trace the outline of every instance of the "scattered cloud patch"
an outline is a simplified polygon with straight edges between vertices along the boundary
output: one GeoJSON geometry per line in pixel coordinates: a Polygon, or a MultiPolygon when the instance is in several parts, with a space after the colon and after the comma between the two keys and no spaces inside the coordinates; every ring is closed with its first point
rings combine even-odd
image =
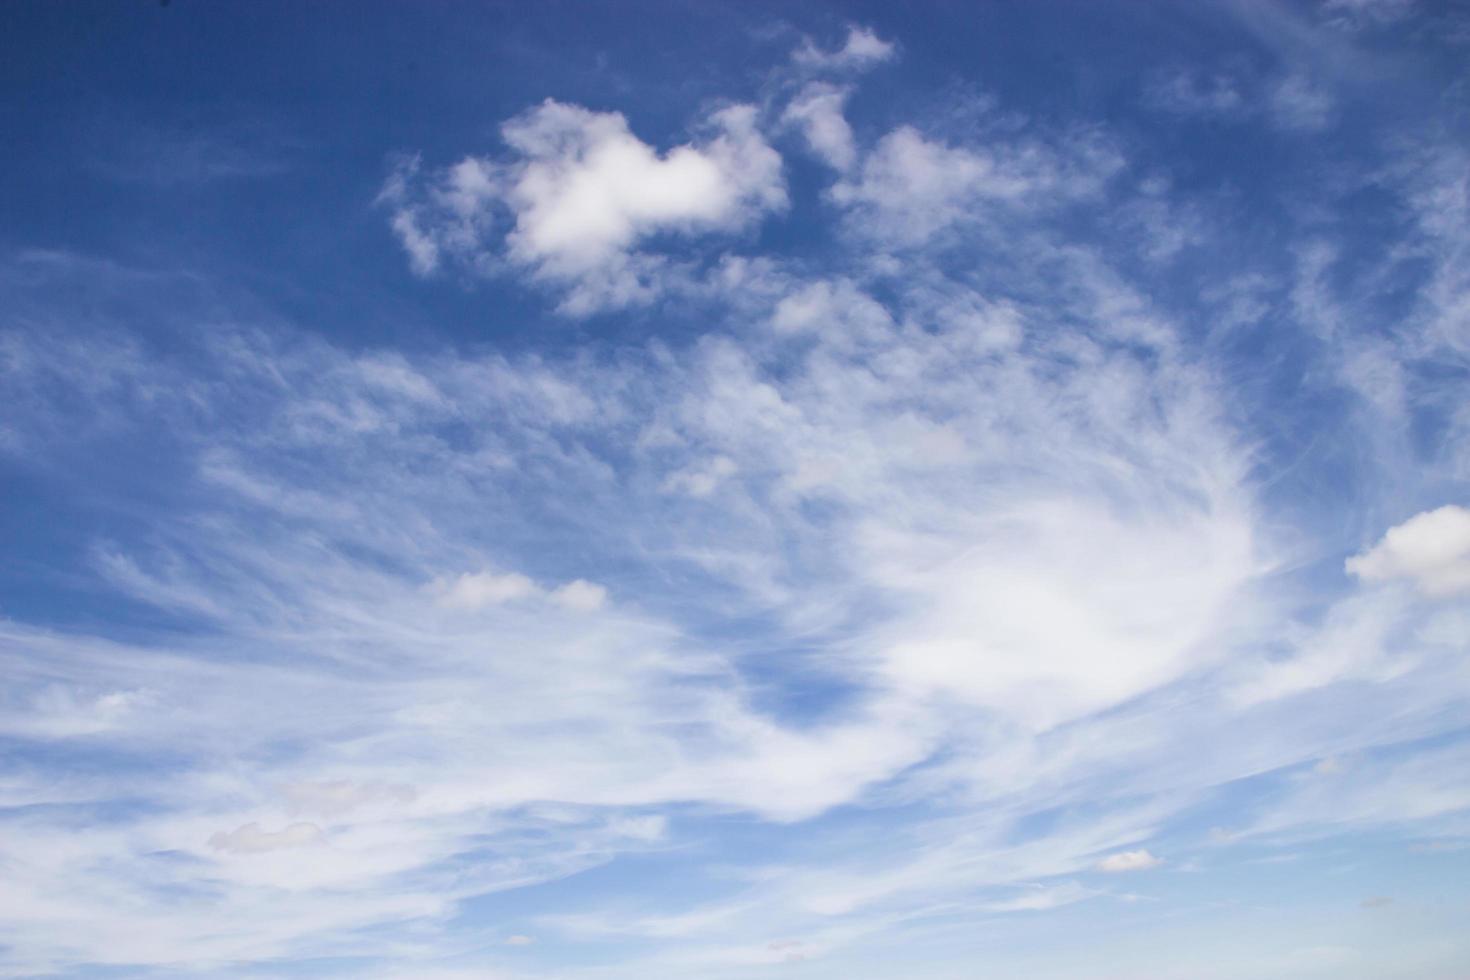
{"type": "Polygon", "coordinates": [[[499,574],[486,571],[474,573],[464,573],[441,588],[438,603],[449,608],[470,611],[530,597],[539,593],[539,589],[531,579],[519,573],[509,573],[499,574]]]}
{"type": "Polygon", "coordinates": [[[841,47],[826,51],[807,38],[791,57],[797,65],[817,70],[862,70],[893,59],[897,53],[896,45],[881,38],[868,27],[851,26],[841,47]]]}
{"type": "Polygon", "coordinates": [[[603,607],[607,599],[606,587],[579,579],[567,583],[554,589],[550,594],[552,601],[568,609],[580,612],[593,612],[603,607]]]}
{"type": "Polygon", "coordinates": [[[1456,505],[1447,505],[1437,509],[1421,513],[1390,529],[1380,542],[1366,552],[1348,559],[1345,566],[1347,572],[1366,582],[1408,579],[1428,596],[1441,597],[1470,592],[1470,510],[1456,505]]]}
{"type": "Polygon", "coordinates": [[[1326,86],[1306,74],[1289,73],[1274,79],[1227,72],[1207,73],[1193,70],[1177,69],[1154,77],[1143,90],[1144,105],[1160,113],[1207,122],[1242,124],[1263,119],[1281,131],[1300,134],[1316,133],[1329,128],[1336,118],[1336,100],[1326,86]]]}
{"type": "Polygon", "coordinates": [[[1111,855],[1099,861],[1095,866],[1096,870],[1109,873],[1119,873],[1149,870],[1159,866],[1164,862],[1145,849],[1125,851],[1111,855]]]}
{"type": "Polygon", "coordinates": [[[995,222],[1010,214],[1049,209],[1095,193],[1122,165],[1122,159],[1107,141],[1085,134],[1051,143],[1038,140],[1011,140],[975,146],[958,146],[924,136],[914,127],[904,125],[884,136],[852,175],[830,188],[831,201],[853,213],[854,225],[865,234],[915,246],[955,224],[995,222]]]}
{"type": "Polygon", "coordinates": [[[442,607],[470,612],[530,599],[546,599],[563,608],[578,612],[594,612],[605,604],[608,595],[605,587],[582,579],[569,581],[548,591],[523,574],[514,572],[500,573],[484,571],[462,574],[451,580],[438,580],[431,588],[436,594],[436,603],[442,607]]]}
{"type": "Polygon", "coordinates": [[[810,83],[794,98],[783,113],[783,121],[800,129],[811,152],[838,172],[845,172],[851,167],[857,156],[854,134],[844,115],[844,106],[850,94],[848,89],[825,83],[810,83]]]}
{"type": "MultiPolygon", "coordinates": [[[[1349,895],[1382,887],[1339,859],[1359,831],[1443,850],[1464,845],[1467,609],[1419,598],[1459,592],[1458,524],[1419,514],[1369,549],[1347,537],[1368,518],[1455,493],[1470,470],[1465,364],[1467,166],[1433,109],[1399,98],[1403,121],[1356,112],[1349,70],[1371,64],[1325,13],[1251,3],[1157,106],[1080,103],[1063,81],[1120,59],[1036,61],[1006,99],[922,85],[963,62],[922,64],[863,94],[864,127],[847,123],[862,69],[894,58],[893,44],[860,29],[754,76],[708,63],[656,90],[598,71],[628,115],[549,100],[505,123],[501,148],[445,166],[400,158],[379,199],[415,273],[482,278],[427,305],[412,343],[340,316],[286,323],[292,302],[207,271],[207,259],[142,268],[58,251],[0,257],[0,443],[27,528],[11,543],[26,583],[0,620],[0,907],[0,967],[38,975],[187,968],[203,976],[295,967],[380,979],[501,976],[510,958],[538,975],[732,977],[790,960],[835,976],[918,970],[974,969],[973,943],[1001,915],[1087,917],[1104,945],[1173,906],[1070,881],[1095,871],[1201,870],[1186,854],[1165,864],[1139,842],[1203,840],[1286,874],[1338,869],[1349,895]],[[623,313],[519,336],[526,283],[566,314],[623,313]],[[529,888],[540,914],[485,937],[479,917],[529,888]],[[771,139],[821,160],[787,187],[771,139]],[[1325,575],[1314,558],[1360,550],[1348,570],[1370,588],[1325,575]],[[1277,28],[1257,51],[1231,54],[1245,20],[1277,28]],[[672,99],[698,108],[692,130],[666,128],[672,99]]],[[[1295,906],[1251,959],[1201,971],[1259,977],[1311,969],[1295,906]]],[[[1165,941],[1086,958],[1143,977],[1193,966],[1165,941]]],[[[1008,942],[983,951],[997,976],[1056,971],[1008,942]]],[[[1171,70],[1137,46],[1113,92],[1171,70]]],[[[1218,874],[1170,876],[1192,898],[1220,898],[1218,874]]],[[[1414,30],[1375,35],[1389,60],[1414,30]]],[[[302,289],[337,284],[328,260],[302,289]]]]}

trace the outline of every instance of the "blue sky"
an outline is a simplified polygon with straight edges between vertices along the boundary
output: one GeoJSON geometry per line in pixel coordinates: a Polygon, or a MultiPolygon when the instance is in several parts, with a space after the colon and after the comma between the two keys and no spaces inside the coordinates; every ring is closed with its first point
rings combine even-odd
{"type": "Polygon", "coordinates": [[[1463,978],[1470,964],[1470,135],[1470,11],[1416,0],[1162,4],[220,4],[6,4],[0,16],[0,862],[0,972],[7,976],[579,980],[634,978],[1463,978]]]}

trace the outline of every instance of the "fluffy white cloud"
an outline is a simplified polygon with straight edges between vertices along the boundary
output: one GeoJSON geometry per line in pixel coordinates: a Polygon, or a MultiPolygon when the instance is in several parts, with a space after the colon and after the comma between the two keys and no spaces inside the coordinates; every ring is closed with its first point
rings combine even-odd
{"type": "Polygon", "coordinates": [[[599,113],[550,101],[503,127],[506,142],[523,156],[504,195],[516,214],[516,226],[510,237],[512,255],[525,262],[574,273],[607,261],[609,254],[625,250],[639,238],[655,232],[739,228],[763,212],[785,205],[779,158],[756,131],[754,109],[744,105],[721,110],[710,119],[718,134],[700,145],[683,145],[660,155],[632,134],[623,115],[599,113]]]}
{"type": "Polygon", "coordinates": [[[549,100],[504,125],[500,133],[513,154],[503,159],[469,157],[422,182],[415,160],[399,167],[385,185],[379,198],[393,209],[392,222],[416,272],[427,275],[451,257],[476,272],[492,271],[504,261],[566,292],[563,308],[574,314],[647,300],[655,291],[665,263],[661,256],[638,251],[639,243],[654,235],[694,236],[706,233],[739,231],[787,204],[781,159],[759,132],[755,107],[737,104],[712,113],[700,140],[660,152],[633,134],[624,116],[549,100]]]}
{"type": "Polygon", "coordinates": [[[1446,596],[1470,591],[1470,510],[1456,505],[1447,505],[1437,509],[1421,513],[1390,529],[1379,543],[1366,552],[1348,559],[1345,565],[1347,571],[1365,581],[1379,581],[1402,578],[1410,580],[1429,596],[1446,596]]]}

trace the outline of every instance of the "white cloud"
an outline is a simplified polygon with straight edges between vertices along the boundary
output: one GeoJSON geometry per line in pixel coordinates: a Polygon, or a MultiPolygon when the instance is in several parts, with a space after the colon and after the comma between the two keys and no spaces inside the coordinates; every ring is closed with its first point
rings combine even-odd
{"type": "Polygon", "coordinates": [[[1099,861],[1095,866],[1097,870],[1110,873],[1117,873],[1147,870],[1160,866],[1163,862],[1144,848],[1139,850],[1125,851],[1113,854],[1099,861]]]}
{"type": "MultiPolygon", "coordinates": [[[[1216,233],[1165,180],[1114,184],[1121,157],[1096,133],[1047,134],[1014,117],[970,131],[898,127],[865,156],[840,115],[842,89],[806,87],[788,117],[842,173],[831,198],[845,224],[821,260],[727,256],[683,295],[705,304],[670,336],[507,354],[425,345],[399,356],[349,350],[285,327],[197,332],[198,308],[182,303],[179,351],[131,342],[126,322],[86,343],[55,330],[0,337],[11,441],[67,475],[128,426],[175,437],[190,504],[150,514],[149,534],[98,549],[89,586],[187,623],[125,642],[0,622],[0,728],[59,753],[107,747],[157,768],[81,777],[4,772],[0,944],[52,974],[79,964],[271,963],[341,952],[404,961],[442,956],[446,924],[475,896],[563,879],[620,855],[684,848],[712,899],[645,891],[571,917],[500,924],[509,946],[547,930],[657,940],[607,967],[612,976],[722,976],[797,956],[837,977],[881,942],[1012,912],[1041,912],[1092,896],[1072,876],[1161,864],[1147,849],[1215,787],[1296,766],[1257,821],[1213,813],[1246,836],[1318,825],[1446,818],[1465,807],[1462,752],[1396,768],[1362,761],[1375,746],[1439,734],[1464,704],[1464,612],[1385,588],[1333,595],[1280,561],[1283,518],[1274,459],[1226,380],[1239,366],[1172,313],[1135,255],[1160,261],[1216,233]],[[1179,233],[1150,254],[1047,221],[1059,205],[1092,196],[1102,219],[1179,233]],[[734,819],[783,846],[754,854],[709,829],[734,819]],[[1326,757],[1354,760],[1336,775],[1307,772],[1326,757]]],[[[647,298],[697,260],[663,247],[737,232],[777,207],[765,144],[746,109],[664,153],[634,136],[623,117],[548,102],[507,128],[511,152],[422,176],[407,162],[383,190],[415,267],[538,276],[570,310],[647,298]]],[[[1433,237],[1401,248],[1433,261],[1423,352],[1455,344],[1464,170],[1449,159],[1415,208],[1433,237]]],[[[1424,400],[1400,342],[1353,355],[1359,384],[1410,410],[1424,400]]],[[[1443,589],[1447,565],[1389,535],[1351,570],[1443,589]]],[[[1324,338],[1340,349],[1356,313],[1320,276],[1324,338]]],[[[873,62],[888,48],[849,41],[856,54],[810,67],[873,62]]],[[[399,976],[482,975],[424,964],[399,976]]]]}
{"type": "Polygon", "coordinates": [[[579,579],[567,583],[552,591],[550,598],[563,607],[580,612],[592,612],[598,610],[605,604],[607,597],[606,587],[579,579]]]}
{"type": "Polygon", "coordinates": [[[1405,615],[1401,604],[1392,596],[1369,596],[1344,599],[1330,608],[1320,622],[1312,630],[1283,629],[1283,635],[1290,639],[1290,656],[1269,660],[1228,690],[1230,697],[1240,704],[1249,705],[1321,689],[1350,678],[1387,680],[1410,667],[1410,650],[1401,650],[1396,657],[1391,639],[1405,615]]]}
{"type": "Polygon", "coordinates": [[[998,168],[996,162],[986,156],[926,139],[913,127],[903,127],[885,136],[865,161],[858,181],[838,184],[832,191],[833,199],[844,206],[869,206],[898,224],[905,237],[920,239],[968,214],[973,203],[987,199],[1016,199],[1031,188],[1030,174],[998,168]]]}
{"type": "Polygon", "coordinates": [[[409,258],[411,270],[417,275],[424,276],[431,274],[439,268],[440,258],[440,248],[434,239],[420,230],[417,217],[413,212],[406,210],[396,211],[391,220],[391,227],[399,239],[409,258]]]}
{"type": "Polygon", "coordinates": [[[711,118],[719,134],[701,146],[683,145],[660,155],[632,134],[621,114],[594,112],[552,101],[504,126],[505,140],[523,156],[505,195],[516,213],[516,226],[510,237],[512,254],[529,264],[544,264],[573,271],[605,262],[609,254],[625,250],[642,236],[661,230],[729,229],[742,226],[764,211],[785,206],[779,158],[755,130],[754,110],[744,105],[722,110],[711,118]]]}
{"type": "Polygon", "coordinates": [[[771,326],[780,334],[820,333],[826,343],[843,347],[848,340],[859,343],[880,338],[894,326],[892,316],[885,308],[847,279],[814,281],[782,297],[771,312],[771,326]]]}
{"type": "Polygon", "coordinates": [[[794,98],[783,114],[783,121],[799,127],[811,151],[837,171],[845,171],[851,167],[857,155],[853,132],[844,115],[844,107],[850,90],[824,83],[810,83],[794,98]]]}
{"type": "Polygon", "coordinates": [[[1432,596],[1447,596],[1470,591],[1470,510],[1456,505],[1447,505],[1437,509],[1421,513],[1390,529],[1379,543],[1366,552],[1348,559],[1345,564],[1346,571],[1368,582],[1407,578],[1426,594],[1432,596]]]}
{"type": "Polygon", "coordinates": [[[393,172],[379,198],[393,209],[392,223],[419,274],[433,272],[451,256],[473,272],[494,271],[506,263],[564,291],[563,309],[578,314],[644,301],[656,293],[665,262],[662,256],[639,251],[640,244],[653,235],[694,236],[738,231],[787,206],[781,159],[759,133],[755,108],[737,104],[712,113],[700,139],[661,153],[632,133],[624,116],[549,100],[503,125],[502,136],[514,154],[504,159],[470,157],[422,181],[415,161],[393,172]]]}
{"type": "Polygon", "coordinates": [[[793,61],[799,65],[814,69],[863,69],[892,59],[896,54],[896,45],[880,38],[870,29],[851,25],[841,48],[829,51],[820,49],[808,38],[793,54],[793,61]]]}
{"type": "Polygon", "coordinates": [[[981,147],[955,146],[925,137],[916,128],[904,125],[884,136],[862,162],[855,176],[844,179],[831,188],[830,198],[839,205],[857,211],[856,225],[866,234],[914,244],[953,224],[992,222],[1025,205],[1045,210],[1093,193],[1121,166],[1121,157],[1104,141],[1085,135],[1052,145],[1036,141],[997,141],[981,147]]]}
{"type": "Polygon", "coordinates": [[[443,606],[464,610],[476,610],[489,606],[526,598],[538,594],[539,589],[529,578],[519,573],[498,574],[486,571],[474,573],[464,573],[452,581],[441,586],[438,602],[443,606]]]}
{"type": "Polygon", "coordinates": [[[79,686],[50,685],[39,691],[25,704],[10,704],[0,719],[0,731],[13,736],[59,739],[95,736],[127,723],[131,714],[149,706],[153,696],[147,689],[94,692],[79,686]]]}
{"type": "Polygon", "coordinates": [[[641,815],[616,818],[609,823],[609,830],[620,836],[641,841],[658,841],[665,837],[668,823],[667,818],[658,814],[641,815]]]}
{"type": "Polygon", "coordinates": [[[569,581],[548,591],[523,574],[483,572],[464,573],[452,580],[439,579],[431,587],[440,606],[465,611],[474,611],[530,599],[545,599],[565,609],[582,613],[596,612],[607,602],[607,590],[604,586],[581,579],[569,581]]]}

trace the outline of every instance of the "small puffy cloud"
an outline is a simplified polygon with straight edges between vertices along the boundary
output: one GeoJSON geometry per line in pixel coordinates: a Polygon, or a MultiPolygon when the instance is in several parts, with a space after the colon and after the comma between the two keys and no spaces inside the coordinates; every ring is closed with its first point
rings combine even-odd
{"type": "Polygon", "coordinates": [[[534,938],[523,934],[516,934],[508,937],[504,940],[504,944],[510,946],[528,946],[534,944],[534,938]]]}
{"type": "Polygon", "coordinates": [[[429,589],[436,594],[436,603],[442,607],[465,611],[476,611],[487,607],[531,599],[550,602],[569,610],[586,613],[598,610],[607,602],[606,587],[581,579],[571,580],[549,591],[525,575],[516,572],[500,573],[483,571],[475,573],[464,573],[453,579],[439,579],[429,589]]]}
{"type": "Polygon", "coordinates": [[[319,842],[323,836],[321,829],[316,824],[305,822],[293,823],[279,831],[272,832],[263,830],[257,822],[250,822],[230,832],[217,832],[209,838],[209,845],[215,850],[235,854],[261,853],[299,847],[319,842]]]}
{"type": "Polygon", "coordinates": [[[552,601],[565,608],[579,612],[593,612],[599,609],[606,603],[607,591],[603,586],[578,578],[559,587],[550,594],[552,601]]]}
{"type": "Polygon", "coordinates": [[[486,571],[475,573],[465,573],[445,586],[438,600],[440,606],[469,611],[534,596],[539,590],[533,581],[520,573],[498,574],[486,571]]]}
{"type": "Polygon", "coordinates": [[[599,113],[550,100],[502,128],[507,142],[523,155],[506,195],[517,216],[510,239],[512,253],[527,263],[547,263],[573,270],[604,261],[607,255],[627,248],[640,237],[660,231],[738,228],[754,215],[785,204],[779,158],[756,131],[753,108],[741,105],[717,112],[712,120],[718,135],[701,146],[681,145],[662,155],[633,135],[621,113],[599,113]]]}
{"type": "Polygon", "coordinates": [[[1360,902],[1360,907],[1367,909],[1374,909],[1386,907],[1393,904],[1393,898],[1385,896],[1374,896],[1365,899],[1360,902]]]}
{"type": "Polygon", "coordinates": [[[625,116],[549,100],[504,124],[501,133],[512,154],[504,159],[469,157],[435,175],[421,179],[417,159],[401,164],[387,181],[378,200],[392,209],[391,223],[417,274],[429,275],[450,259],[479,274],[515,269],[567,290],[564,312],[581,313],[643,301],[655,294],[663,256],[638,252],[639,244],[653,235],[691,235],[739,230],[787,204],[781,158],[757,129],[755,108],[748,105],[732,105],[710,115],[701,138],[662,153],[633,134],[625,116]]]}
{"type": "Polygon", "coordinates": [[[1158,867],[1163,863],[1161,859],[1153,855],[1146,848],[1137,850],[1118,852],[1099,861],[1095,866],[1096,870],[1109,873],[1120,873],[1147,870],[1158,867]]]}
{"type": "Polygon", "coordinates": [[[1424,594],[1439,597],[1470,592],[1470,509],[1453,505],[1446,505],[1435,510],[1424,512],[1389,530],[1378,544],[1368,551],[1348,559],[1345,564],[1346,571],[1364,581],[1370,582],[1409,578],[1424,594]]]}
{"type": "Polygon", "coordinates": [[[844,115],[844,105],[850,93],[848,89],[819,82],[814,82],[805,87],[783,113],[783,121],[799,128],[808,146],[814,154],[836,170],[846,172],[854,163],[857,154],[852,130],[844,115]]]}
{"type": "Polygon", "coordinates": [[[809,38],[793,54],[793,61],[799,65],[810,68],[831,70],[864,69],[888,61],[896,55],[896,45],[880,38],[871,29],[851,26],[842,47],[831,51],[821,50],[809,38]]]}

